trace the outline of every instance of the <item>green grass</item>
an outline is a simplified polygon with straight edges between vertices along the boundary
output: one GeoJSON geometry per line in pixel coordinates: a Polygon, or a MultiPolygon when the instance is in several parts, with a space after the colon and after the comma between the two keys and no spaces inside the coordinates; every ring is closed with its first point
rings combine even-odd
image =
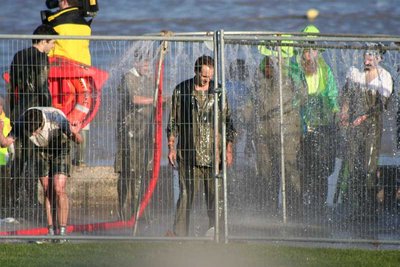
{"type": "Polygon", "coordinates": [[[41,245],[16,243],[12,244],[0,244],[0,267],[15,266],[103,266],[122,267],[126,266],[155,267],[181,267],[185,266],[196,267],[243,267],[266,266],[287,266],[291,267],[314,266],[400,266],[400,251],[388,250],[373,250],[339,249],[292,247],[277,245],[254,243],[237,243],[221,244],[197,242],[99,242],[91,243],[45,244],[41,245]]]}

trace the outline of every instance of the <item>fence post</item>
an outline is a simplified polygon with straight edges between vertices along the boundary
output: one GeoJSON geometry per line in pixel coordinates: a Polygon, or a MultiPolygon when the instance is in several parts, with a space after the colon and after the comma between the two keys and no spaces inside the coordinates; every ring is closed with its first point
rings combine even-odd
{"type": "Polygon", "coordinates": [[[228,243],[228,221],[227,217],[228,211],[228,204],[227,197],[228,199],[227,186],[227,177],[226,154],[226,112],[226,95],[225,76],[225,72],[224,65],[225,67],[224,36],[224,31],[220,29],[220,67],[221,65],[220,74],[221,79],[222,99],[222,104],[221,102],[222,110],[222,118],[221,122],[222,130],[221,128],[222,142],[222,165],[223,185],[222,183],[223,191],[223,200],[224,208],[223,206],[224,230],[224,235],[225,243],[228,243]]]}
{"type": "MultiPolygon", "coordinates": [[[[218,37],[219,33],[217,30],[214,34],[213,42],[214,44],[214,87],[215,91],[214,92],[214,100],[215,98],[214,107],[214,137],[217,138],[219,131],[219,126],[218,119],[219,121],[218,106],[218,71],[219,63],[218,65],[219,51],[220,47],[218,37]]],[[[214,142],[214,175],[213,179],[215,180],[215,207],[214,205],[215,213],[215,224],[214,239],[216,243],[219,243],[219,177],[218,179],[219,173],[219,166],[218,162],[219,162],[218,142],[214,142]]]]}
{"type": "Polygon", "coordinates": [[[282,51],[281,46],[278,46],[279,76],[279,94],[280,100],[279,98],[280,112],[280,126],[281,160],[281,181],[282,199],[283,219],[283,223],[286,225],[287,221],[286,192],[286,186],[285,163],[284,139],[283,114],[284,114],[283,107],[283,93],[282,78],[283,80],[282,73],[282,51]]]}

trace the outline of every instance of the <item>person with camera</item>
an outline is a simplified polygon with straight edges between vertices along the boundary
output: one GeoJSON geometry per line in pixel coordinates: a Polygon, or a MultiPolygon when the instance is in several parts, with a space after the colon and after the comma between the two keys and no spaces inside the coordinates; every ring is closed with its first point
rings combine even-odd
{"type": "MultiPolygon", "coordinates": [[[[46,3],[47,7],[51,9],[58,6],[58,10],[55,14],[48,11],[42,17],[43,23],[47,24],[53,27],[56,32],[60,35],[91,36],[91,30],[90,23],[92,22],[85,19],[86,14],[83,8],[83,0],[47,0],[46,3]]],[[[89,40],[84,40],[78,39],[74,40],[64,39],[60,39],[56,41],[55,47],[49,56],[59,56],[68,58],[86,65],[91,65],[91,57],[89,49],[89,40]]]]}

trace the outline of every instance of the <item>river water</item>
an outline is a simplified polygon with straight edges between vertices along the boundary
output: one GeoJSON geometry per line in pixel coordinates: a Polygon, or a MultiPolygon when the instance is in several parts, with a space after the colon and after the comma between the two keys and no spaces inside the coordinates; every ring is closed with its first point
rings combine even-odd
{"type": "MultiPolygon", "coordinates": [[[[310,0],[306,1],[286,0],[221,0],[217,1],[207,0],[188,0],[184,1],[176,0],[119,0],[115,1],[98,0],[100,9],[92,25],[94,35],[134,35],[157,32],[164,29],[176,32],[211,31],[222,29],[229,31],[297,31],[304,27],[306,21],[304,17],[308,9],[313,8],[320,10],[320,14],[315,23],[323,33],[331,33],[394,34],[398,34],[400,27],[400,6],[398,0],[310,0]]],[[[44,0],[29,1],[23,0],[7,1],[0,3],[0,33],[13,33],[30,34],[40,21],[40,10],[46,9],[44,0]]]]}

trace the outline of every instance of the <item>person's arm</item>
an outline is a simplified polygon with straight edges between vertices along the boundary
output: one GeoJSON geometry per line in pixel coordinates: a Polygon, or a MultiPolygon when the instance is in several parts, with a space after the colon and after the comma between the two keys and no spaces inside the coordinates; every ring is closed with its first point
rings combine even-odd
{"type": "Polygon", "coordinates": [[[134,74],[130,72],[126,73],[123,78],[119,87],[120,92],[124,94],[130,99],[130,103],[136,105],[152,105],[153,103],[153,98],[151,97],[143,96],[141,95],[143,90],[141,90],[143,86],[147,86],[148,84],[144,84],[141,82],[139,82],[139,77],[138,77],[134,74]]]}
{"type": "Polygon", "coordinates": [[[7,147],[9,147],[13,142],[14,144],[15,139],[11,136],[7,136],[7,137],[3,135],[4,121],[0,120],[0,145],[2,148],[7,147]]]}
{"type": "Polygon", "coordinates": [[[80,126],[76,124],[70,124],[71,135],[70,136],[71,140],[78,144],[80,144],[84,142],[84,139],[80,132],[80,126]]]}
{"type": "Polygon", "coordinates": [[[231,118],[231,114],[228,101],[226,101],[226,122],[225,120],[226,126],[226,137],[227,141],[226,148],[226,161],[228,166],[231,166],[233,162],[233,143],[235,139],[237,133],[234,127],[233,122],[231,118]]]}
{"type": "Polygon", "coordinates": [[[341,126],[345,126],[345,127],[349,126],[349,101],[348,97],[349,97],[348,91],[349,89],[348,80],[343,88],[343,93],[341,99],[341,110],[339,114],[339,122],[341,126]]]}
{"type": "MultiPolygon", "coordinates": [[[[18,71],[18,66],[22,67],[20,62],[19,64],[19,53],[17,53],[14,57],[10,67],[9,80],[10,78],[9,85],[10,83],[9,92],[9,107],[12,115],[17,104],[17,97],[18,80],[19,76],[18,71]]],[[[11,118],[14,123],[14,120],[19,119],[12,116],[11,116],[11,118]]]]}
{"type": "Polygon", "coordinates": [[[180,113],[180,105],[178,97],[179,93],[177,88],[176,87],[173,93],[169,119],[167,128],[168,148],[168,158],[169,162],[173,167],[177,167],[176,161],[177,157],[176,148],[176,138],[178,135],[177,115],[178,117],[180,113]]]}
{"type": "Polygon", "coordinates": [[[80,133],[81,125],[81,123],[70,123],[63,115],[62,118],[60,115],[59,119],[61,117],[60,126],[61,130],[69,139],[78,144],[83,143],[84,141],[83,137],[80,133]]]}
{"type": "Polygon", "coordinates": [[[168,159],[170,164],[174,167],[178,166],[177,165],[177,154],[175,144],[175,138],[174,136],[170,136],[168,139],[168,159]]]}
{"type": "Polygon", "coordinates": [[[226,161],[228,166],[231,166],[233,163],[233,143],[229,141],[228,143],[227,141],[226,154],[226,161]]]}
{"type": "Polygon", "coordinates": [[[387,74],[386,78],[383,78],[382,83],[383,90],[381,97],[380,95],[383,106],[383,109],[387,109],[388,102],[393,93],[394,82],[393,77],[389,74],[387,74]]]}
{"type": "Polygon", "coordinates": [[[338,89],[336,81],[332,72],[329,66],[327,66],[328,86],[328,94],[329,104],[332,112],[336,113],[340,111],[339,107],[338,98],[339,92],[338,94],[338,89]]]}
{"type": "Polygon", "coordinates": [[[347,127],[348,126],[354,126],[354,121],[350,121],[350,116],[349,111],[351,107],[352,98],[354,97],[354,81],[357,80],[360,74],[358,69],[352,66],[353,67],[350,67],[346,74],[346,79],[344,87],[343,87],[340,101],[341,109],[339,116],[340,121],[340,125],[347,127]]]}
{"type": "MultiPolygon", "coordinates": [[[[132,100],[133,105],[134,104],[141,105],[152,105],[154,100],[153,99],[152,97],[138,96],[134,96],[132,100]]],[[[163,103],[167,103],[168,101],[168,97],[167,99],[163,97],[162,100],[163,103]]]]}
{"type": "Polygon", "coordinates": [[[52,100],[49,89],[48,77],[49,71],[49,64],[47,56],[40,58],[40,62],[38,58],[38,66],[35,66],[36,78],[36,88],[38,96],[39,104],[41,106],[51,106],[52,104],[52,100]]]}
{"type": "Polygon", "coordinates": [[[133,96],[132,102],[133,104],[144,105],[149,105],[153,104],[153,98],[142,96],[133,96]]]}

